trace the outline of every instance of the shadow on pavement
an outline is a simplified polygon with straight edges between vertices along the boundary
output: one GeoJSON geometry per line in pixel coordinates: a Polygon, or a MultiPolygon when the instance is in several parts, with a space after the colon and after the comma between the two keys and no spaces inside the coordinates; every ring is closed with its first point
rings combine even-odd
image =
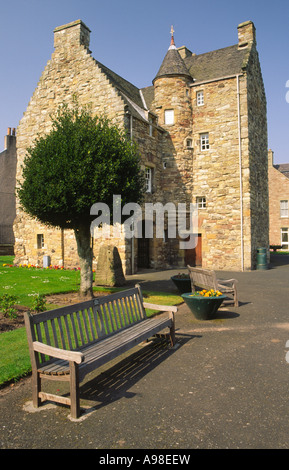
{"type": "Polygon", "coordinates": [[[166,340],[154,340],[131,355],[98,375],[91,380],[83,383],[80,388],[80,399],[89,401],[94,410],[98,409],[108,404],[124,397],[131,398],[137,394],[129,391],[136,383],[171,355],[178,349],[188,342],[201,335],[176,333],[176,346],[172,348],[168,348],[166,340]]]}

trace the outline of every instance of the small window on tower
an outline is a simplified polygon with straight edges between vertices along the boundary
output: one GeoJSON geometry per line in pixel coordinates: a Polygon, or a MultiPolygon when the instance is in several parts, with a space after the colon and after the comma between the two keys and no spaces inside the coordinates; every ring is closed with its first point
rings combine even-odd
{"type": "Polygon", "coordinates": [[[197,95],[197,106],[201,106],[204,105],[204,95],[203,91],[198,91],[196,97],[197,95]]]}
{"type": "Polygon", "coordinates": [[[164,113],[165,119],[165,124],[168,125],[173,125],[174,123],[174,110],[170,109],[171,110],[165,110],[165,115],[164,113]]]}

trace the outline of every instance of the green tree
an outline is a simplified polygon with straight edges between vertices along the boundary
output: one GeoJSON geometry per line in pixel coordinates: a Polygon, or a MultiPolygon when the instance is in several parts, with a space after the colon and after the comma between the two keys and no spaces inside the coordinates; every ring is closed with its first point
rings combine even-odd
{"type": "Polygon", "coordinates": [[[27,154],[24,160],[23,171],[23,181],[19,183],[18,194],[20,203],[24,211],[46,225],[74,230],[80,263],[81,273],[80,293],[84,296],[92,296],[92,284],[93,280],[92,267],[92,252],[90,226],[92,219],[90,211],[92,205],[99,202],[107,204],[112,215],[113,195],[121,195],[122,205],[131,202],[141,203],[144,192],[144,180],[143,173],[140,168],[140,157],[136,146],[128,137],[125,132],[120,130],[104,117],[93,116],[89,108],[80,108],[76,102],[71,109],[66,104],[59,107],[56,114],[52,119],[52,129],[48,135],[38,137],[31,148],[27,149],[27,154]]]}

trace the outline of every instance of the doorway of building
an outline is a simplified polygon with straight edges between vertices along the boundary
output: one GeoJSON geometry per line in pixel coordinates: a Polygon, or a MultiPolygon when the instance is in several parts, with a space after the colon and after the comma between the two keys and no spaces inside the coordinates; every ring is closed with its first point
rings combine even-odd
{"type": "Polygon", "coordinates": [[[142,238],[138,238],[137,251],[137,267],[140,268],[149,268],[150,266],[150,254],[149,245],[150,239],[145,237],[145,221],[142,221],[142,238]]]}
{"type": "Polygon", "coordinates": [[[196,266],[202,266],[202,235],[198,233],[197,238],[197,243],[195,248],[185,250],[185,257],[184,255],[185,261],[185,265],[196,266]]]}

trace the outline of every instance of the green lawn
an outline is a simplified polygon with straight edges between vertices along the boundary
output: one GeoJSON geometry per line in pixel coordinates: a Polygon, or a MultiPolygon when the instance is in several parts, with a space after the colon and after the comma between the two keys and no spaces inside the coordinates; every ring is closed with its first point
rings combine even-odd
{"type": "Polygon", "coordinates": [[[80,279],[80,272],[72,270],[61,270],[36,268],[14,267],[10,267],[9,265],[13,264],[13,257],[3,256],[0,259],[0,297],[4,294],[16,295],[18,299],[18,304],[31,307],[32,305],[34,294],[52,294],[64,292],[76,291],[79,289],[80,279]]]}
{"type": "MultiPolygon", "coordinates": [[[[78,291],[80,282],[80,272],[72,270],[60,270],[36,268],[10,267],[13,263],[13,257],[0,256],[0,297],[4,294],[16,295],[18,298],[18,304],[31,307],[33,300],[33,294],[51,294],[78,291]]],[[[14,380],[15,381],[29,373],[31,368],[25,327],[0,334],[0,385],[14,380]]],[[[148,292],[144,291],[143,294],[147,301],[151,303],[167,305],[175,305],[182,302],[182,298],[177,295],[155,292],[148,292]]],[[[112,292],[125,289],[113,288],[93,287],[97,291],[112,292]]]]}

